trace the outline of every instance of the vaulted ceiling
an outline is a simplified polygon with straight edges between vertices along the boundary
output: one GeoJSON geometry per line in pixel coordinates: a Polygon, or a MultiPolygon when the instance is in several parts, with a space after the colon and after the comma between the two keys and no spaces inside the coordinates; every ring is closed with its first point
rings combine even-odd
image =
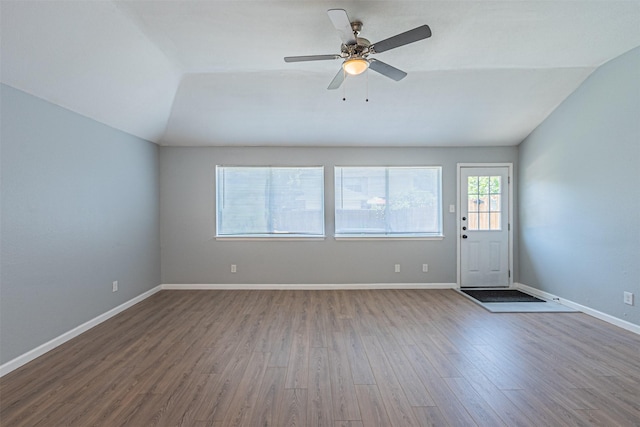
{"type": "Polygon", "coordinates": [[[318,1],[54,1],[1,1],[1,78],[2,82],[111,126],[162,145],[181,146],[249,145],[306,146],[469,146],[518,144],[600,65],[640,44],[640,1],[318,1]],[[374,42],[427,23],[433,34],[431,38],[376,55],[379,59],[409,73],[399,83],[372,71],[347,79],[339,90],[327,90],[327,86],[340,67],[341,60],[285,63],[284,56],[340,53],[340,39],[326,12],[328,8],[345,8],[351,19],[363,21],[362,36],[374,42]]]}

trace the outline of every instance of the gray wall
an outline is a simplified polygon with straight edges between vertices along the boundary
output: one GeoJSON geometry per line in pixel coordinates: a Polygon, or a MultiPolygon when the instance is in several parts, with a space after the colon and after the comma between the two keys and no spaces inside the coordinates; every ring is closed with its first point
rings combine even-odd
{"type": "Polygon", "coordinates": [[[0,337],[0,363],[4,363],[48,341],[160,284],[158,146],[106,126],[2,84],[0,90],[2,119],[0,128],[1,154],[1,188],[0,337]],[[119,280],[120,291],[111,293],[113,280],[119,280]]]}
{"type": "Polygon", "coordinates": [[[519,146],[520,186],[519,191],[520,203],[520,282],[640,325],[640,144],[640,47],[604,65],[595,72],[519,146]],[[624,290],[635,292],[636,306],[623,305],[624,290]]]}
{"type": "Polygon", "coordinates": [[[216,147],[194,148],[162,147],[160,151],[161,177],[161,230],[162,282],[169,284],[331,284],[360,283],[456,283],[456,214],[448,213],[448,205],[456,203],[456,162],[517,162],[517,147],[477,148],[233,148],[216,147]],[[215,241],[215,169],[217,165],[321,165],[325,167],[325,210],[327,239],[322,241],[215,241]],[[444,241],[337,241],[332,238],[334,200],[333,167],[337,165],[387,165],[441,165],[443,169],[444,241]],[[401,263],[401,273],[394,273],[394,263],[401,263]],[[422,273],[422,263],[429,263],[429,273],[422,273]],[[238,273],[230,273],[230,264],[237,264],[238,273]]]}

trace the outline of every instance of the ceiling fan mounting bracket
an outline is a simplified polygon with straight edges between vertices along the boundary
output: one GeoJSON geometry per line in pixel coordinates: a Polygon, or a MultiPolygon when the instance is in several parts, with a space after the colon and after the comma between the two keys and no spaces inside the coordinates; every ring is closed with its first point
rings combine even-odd
{"type": "Polygon", "coordinates": [[[355,36],[357,37],[362,29],[363,23],[360,21],[354,21],[350,23],[352,30],[355,36]]]}

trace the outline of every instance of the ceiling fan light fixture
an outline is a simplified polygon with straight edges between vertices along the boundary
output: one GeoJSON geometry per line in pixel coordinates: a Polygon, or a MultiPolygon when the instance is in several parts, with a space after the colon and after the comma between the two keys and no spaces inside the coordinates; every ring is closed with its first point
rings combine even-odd
{"type": "Polygon", "coordinates": [[[352,58],[344,61],[342,67],[344,71],[348,74],[353,76],[361,74],[369,68],[369,63],[366,59],[362,58],[352,58]]]}

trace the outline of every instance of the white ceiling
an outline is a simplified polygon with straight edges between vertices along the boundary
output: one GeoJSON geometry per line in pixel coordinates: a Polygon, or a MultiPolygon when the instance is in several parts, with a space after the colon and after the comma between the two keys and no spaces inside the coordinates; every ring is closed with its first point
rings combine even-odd
{"type": "Polygon", "coordinates": [[[352,1],[106,1],[1,1],[1,78],[2,82],[114,127],[163,145],[182,146],[220,145],[445,146],[517,145],[600,65],[640,44],[640,1],[352,1]],[[340,60],[285,64],[283,56],[339,53],[340,40],[327,15],[328,8],[344,8],[352,19],[364,22],[362,36],[374,42],[427,23],[434,36],[375,56],[409,74],[398,83],[374,72],[348,79],[343,88],[332,92],[325,89],[340,67],[340,60]]]}

